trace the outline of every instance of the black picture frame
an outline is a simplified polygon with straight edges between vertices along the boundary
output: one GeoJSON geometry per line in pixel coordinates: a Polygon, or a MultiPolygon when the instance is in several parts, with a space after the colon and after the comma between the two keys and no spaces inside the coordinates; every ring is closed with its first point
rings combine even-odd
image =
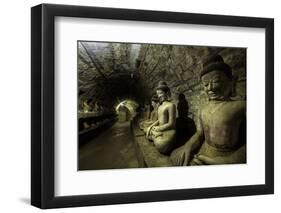
{"type": "Polygon", "coordinates": [[[107,8],[97,7],[75,6],[46,4],[42,4],[31,8],[31,48],[32,52],[31,57],[31,126],[32,131],[31,138],[31,204],[37,207],[45,209],[50,208],[70,207],[113,204],[147,202],[220,197],[270,194],[274,193],[274,20],[270,18],[264,18],[233,16],[200,14],[171,12],[107,8]],[[92,18],[154,22],[208,25],[227,26],[232,26],[254,28],[264,28],[266,33],[265,63],[265,77],[266,107],[265,113],[266,117],[265,158],[265,184],[257,185],[235,186],[231,186],[208,188],[137,192],[102,194],[63,196],[57,197],[54,195],[55,183],[54,159],[55,107],[55,89],[54,80],[55,76],[54,63],[54,21],[57,16],[69,17],[92,18]]]}

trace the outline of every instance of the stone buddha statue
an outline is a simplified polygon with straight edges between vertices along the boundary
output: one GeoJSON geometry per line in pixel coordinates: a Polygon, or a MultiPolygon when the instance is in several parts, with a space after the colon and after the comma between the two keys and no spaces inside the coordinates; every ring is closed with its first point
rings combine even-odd
{"type": "Polygon", "coordinates": [[[246,126],[242,125],[246,123],[246,102],[242,100],[231,100],[232,84],[232,71],[229,65],[226,64],[220,55],[214,55],[203,62],[203,69],[200,76],[200,79],[209,100],[207,105],[202,106],[198,116],[197,132],[182,146],[173,151],[171,155],[171,159],[174,165],[199,165],[222,164],[229,164],[246,163],[246,136],[240,137],[242,132],[246,130],[246,126]]]}
{"type": "Polygon", "coordinates": [[[152,112],[150,114],[150,118],[146,120],[140,122],[139,126],[141,127],[139,128],[145,132],[147,132],[148,127],[154,123],[156,120],[157,122],[158,116],[158,111],[157,113],[158,109],[159,101],[157,95],[153,95],[151,99],[151,104],[153,108],[152,112]]]}
{"type": "Polygon", "coordinates": [[[166,82],[160,81],[156,89],[156,93],[158,97],[159,101],[159,106],[157,111],[157,115],[158,119],[152,124],[148,127],[146,132],[146,136],[149,140],[153,142],[156,148],[160,153],[164,154],[168,154],[171,150],[174,144],[175,140],[176,132],[175,128],[176,118],[176,107],[170,100],[171,95],[170,90],[166,82]]]}

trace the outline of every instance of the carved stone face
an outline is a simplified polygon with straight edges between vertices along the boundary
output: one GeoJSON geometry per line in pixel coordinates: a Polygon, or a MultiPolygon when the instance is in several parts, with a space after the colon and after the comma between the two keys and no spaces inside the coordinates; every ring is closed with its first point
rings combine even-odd
{"type": "Polygon", "coordinates": [[[163,90],[159,89],[160,90],[156,90],[156,93],[159,99],[159,102],[162,103],[167,100],[168,100],[168,96],[167,95],[163,90]]]}
{"type": "Polygon", "coordinates": [[[218,70],[214,70],[214,71],[208,73],[202,76],[201,81],[203,85],[205,91],[209,98],[209,100],[225,100],[229,98],[231,94],[232,86],[232,81],[222,72],[218,70]]]}
{"type": "Polygon", "coordinates": [[[156,108],[158,104],[157,102],[153,101],[152,100],[151,105],[154,107],[152,108],[156,108]]]}

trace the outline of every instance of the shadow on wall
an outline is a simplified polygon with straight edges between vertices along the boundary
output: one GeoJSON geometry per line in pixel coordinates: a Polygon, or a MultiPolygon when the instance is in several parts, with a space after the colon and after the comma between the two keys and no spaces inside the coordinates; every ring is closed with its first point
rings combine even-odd
{"type": "Polygon", "coordinates": [[[192,136],[196,131],[196,127],[195,123],[192,119],[188,117],[189,107],[188,103],[184,94],[182,93],[181,92],[178,96],[178,102],[177,106],[178,116],[176,120],[176,143],[174,148],[180,147],[181,146],[185,144],[192,136]]]}

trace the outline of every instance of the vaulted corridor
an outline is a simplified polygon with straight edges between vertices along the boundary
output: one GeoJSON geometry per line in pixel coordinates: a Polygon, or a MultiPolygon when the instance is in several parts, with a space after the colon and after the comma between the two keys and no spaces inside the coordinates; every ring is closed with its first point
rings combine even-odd
{"type": "Polygon", "coordinates": [[[219,54],[222,58],[232,69],[233,83],[231,94],[233,100],[246,100],[246,48],[189,46],[177,45],[142,44],[84,41],[77,41],[78,65],[78,86],[79,90],[78,105],[79,147],[78,160],[79,170],[114,169],[143,167],[139,161],[136,144],[133,139],[144,137],[144,133],[133,133],[130,126],[137,116],[139,120],[149,119],[153,110],[151,103],[152,97],[156,95],[155,89],[160,82],[164,82],[169,88],[171,96],[170,100],[176,107],[176,138],[178,147],[195,133],[198,120],[199,111],[208,101],[200,80],[200,74],[202,70],[202,61],[211,56],[219,54]]]}

